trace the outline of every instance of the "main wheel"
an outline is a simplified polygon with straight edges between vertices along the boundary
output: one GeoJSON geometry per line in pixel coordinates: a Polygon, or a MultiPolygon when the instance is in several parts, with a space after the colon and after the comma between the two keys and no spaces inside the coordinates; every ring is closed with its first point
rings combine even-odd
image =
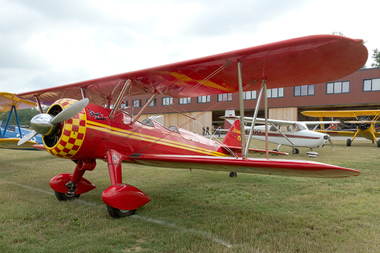
{"type": "Polygon", "coordinates": [[[378,140],[377,143],[377,147],[380,147],[380,140],[378,140]]]}
{"type": "Polygon", "coordinates": [[[352,141],[350,140],[352,139],[347,139],[346,145],[349,146],[351,146],[352,141]]]}
{"type": "Polygon", "coordinates": [[[137,209],[131,210],[121,210],[107,205],[107,210],[111,217],[116,218],[118,218],[130,216],[134,214],[136,210],[137,209]]]}
{"type": "Polygon", "coordinates": [[[293,148],[292,153],[295,154],[299,154],[299,149],[297,148],[293,148]]]}
{"type": "Polygon", "coordinates": [[[237,172],[230,172],[229,176],[232,177],[237,177],[237,172]]]}
{"type": "Polygon", "coordinates": [[[54,190],[56,198],[60,201],[65,201],[74,199],[79,198],[80,194],[74,195],[67,195],[67,194],[55,191],[54,190]]]}

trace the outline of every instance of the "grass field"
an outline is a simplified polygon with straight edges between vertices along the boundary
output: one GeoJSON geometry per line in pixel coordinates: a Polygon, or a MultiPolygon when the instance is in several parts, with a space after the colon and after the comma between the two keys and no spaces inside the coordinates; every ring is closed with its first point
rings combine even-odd
{"type": "MultiPolygon", "coordinates": [[[[320,155],[316,158],[309,158],[305,153],[308,149],[300,149],[300,155],[289,155],[289,159],[305,159],[334,164],[359,170],[362,174],[358,177],[343,179],[318,179],[253,175],[239,173],[237,178],[229,178],[228,173],[193,170],[178,170],[138,166],[127,164],[123,166],[123,182],[136,186],[150,196],[152,201],[137,211],[135,216],[115,220],[109,216],[101,199],[101,194],[110,184],[106,163],[99,161],[94,171],[85,173],[85,177],[97,186],[95,190],[82,195],[78,200],[59,203],[49,185],[50,178],[61,173],[71,173],[75,167],[72,161],[56,158],[43,151],[24,151],[0,150],[0,252],[380,252],[380,149],[367,141],[354,141],[351,147],[346,147],[344,140],[336,140],[334,152],[329,146],[317,150],[320,155]]],[[[281,151],[291,152],[290,148],[282,147],[281,151]]],[[[262,148],[262,144],[255,141],[255,147],[262,148]]]]}

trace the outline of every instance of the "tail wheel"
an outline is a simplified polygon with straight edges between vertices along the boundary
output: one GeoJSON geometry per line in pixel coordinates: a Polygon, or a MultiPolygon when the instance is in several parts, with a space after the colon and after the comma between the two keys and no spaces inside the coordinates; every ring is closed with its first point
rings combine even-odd
{"type": "Polygon", "coordinates": [[[64,201],[71,200],[79,198],[80,194],[72,195],[67,195],[67,194],[56,191],[54,191],[55,193],[56,198],[60,201],[64,201]]]}
{"type": "Polygon", "coordinates": [[[237,177],[237,172],[230,172],[229,176],[232,177],[237,177]]]}
{"type": "Polygon", "coordinates": [[[118,218],[130,216],[134,214],[136,210],[137,209],[131,210],[121,210],[107,205],[107,210],[111,217],[116,218],[118,218]]]}
{"type": "Polygon", "coordinates": [[[351,139],[347,139],[346,145],[349,146],[351,146],[352,140],[351,139]]]}

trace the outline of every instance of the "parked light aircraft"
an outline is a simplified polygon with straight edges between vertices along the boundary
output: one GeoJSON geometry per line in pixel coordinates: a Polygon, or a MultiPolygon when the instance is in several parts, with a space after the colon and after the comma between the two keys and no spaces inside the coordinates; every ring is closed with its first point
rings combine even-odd
{"type": "Polygon", "coordinates": [[[348,124],[354,124],[358,128],[354,131],[335,130],[338,125],[332,125],[334,129],[323,129],[322,125],[321,130],[317,130],[317,131],[326,133],[332,136],[347,136],[352,137],[352,139],[348,138],[346,142],[347,147],[348,145],[349,147],[356,137],[363,137],[377,144],[377,147],[380,147],[380,138],[378,141],[377,137],[380,137],[380,132],[377,132],[375,128],[375,124],[380,123],[379,119],[380,117],[380,110],[342,110],[340,111],[305,111],[301,112],[303,115],[311,117],[318,117],[321,119],[325,117],[334,118],[340,118],[341,122],[339,123],[348,124]],[[355,120],[345,120],[348,118],[355,118],[355,120]]]}
{"type": "Polygon", "coordinates": [[[277,159],[268,159],[268,152],[266,147],[266,158],[247,158],[250,138],[246,141],[240,134],[244,129],[244,125],[236,123],[229,130],[222,143],[215,142],[204,137],[177,127],[166,128],[152,120],[138,121],[141,115],[158,94],[177,98],[239,92],[240,102],[240,111],[245,112],[242,97],[244,91],[259,90],[258,105],[263,94],[266,103],[266,89],[302,85],[310,83],[319,83],[344,77],[362,67],[367,60],[368,52],[362,41],[335,35],[314,35],[268,44],[143,70],[135,71],[77,83],[16,94],[21,98],[51,105],[46,114],[42,112],[30,121],[35,132],[21,139],[20,144],[39,133],[43,135],[43,142],[48,152],[55,156],[73,160],[76,164],[74,172],[57,175],[50,180],[50,184],[59,200],[73,199],[96,187],[83,177],[83,173],[95,169],[97,158],[107,161],[111,181],[111,185],[101,195],[111,217],[121,217],[133,214],[135,210],[151,200],[147,195],[133,186],[122,183],[121,162],[127,163],[190,169],[199,169],[277,175],[320,177],[344,177],[360,175],[358,171],[333,165],[308,161],[277,159]],[[151,96],[135,117],[119,108],[122,101],[143,94],[151,96]],[[230,147],[239,146],[240,156],[231,151],[230,147]]]}
{"type": "Polygon", "coordinates": [[[35,136],[22,146],[17,145],[18,141],[25,135],[26,135],[32,131],[20,127],[17,110],[22,109],[32,108],[36,107],[36,103],[32,102],[16,97],[14,93],[0,92],[0,119],[6,112],[10,112],[4,125],[2,121],[0,121],[0,148],[17,149],[36,150],[37,145],[42,145],[42,135],[37,135],[35,136]],[[9,125],[9,124],[13,112],[16,119],[17,126],[9,125]],[[32,147],[35,145],[36,147],[32,147]]]}
{"type": "MultiPolygon", "coordinates": [[[[258,125],[254,126],[253,131],[252,138],[260,140],[265,140],[266,132],[266,127],[268,130],[268,142],[279,144],[274,151],[278,151],[282,144],[284,145],[292,147],[292,154],[299,154],[299,149],[296,147],[306,147],[311,149],[307,154],[311,157],[319,156],[317,152],[313,151],[314,148],[320,148],[329,142],[332,146],[332,142],[329,135],[325,133],[321,133],[310,130],[306,125],[330,124],[341,123],[338,121],[326,121],[322,122],[318,121],[295,121],[283,120],[267,119],[268,126],[262,125],[258,125]]],[[[265,124],[265,119],[261,118],[256,118],[256,123],[261,124],[265,124]]],[[[245,117],[245,122],[251,122],[253,118],[251,117],[245,117]]],[[[232,117],[221,117],[227,119],[232,117]]],[[[234,118],[241,119],[238,116],[234,118]]],[[[248,130],[250,127],[246,127],[248,130]]]]}

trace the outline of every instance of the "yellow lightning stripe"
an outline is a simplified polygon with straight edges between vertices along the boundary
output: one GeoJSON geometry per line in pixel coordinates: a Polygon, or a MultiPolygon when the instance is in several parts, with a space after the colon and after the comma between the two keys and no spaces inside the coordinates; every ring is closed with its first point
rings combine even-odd
{"type": "Polygon", "coordinates": [[[142,134],[135,132],[109,126],[109,125],[99,123],[87,120],[87,127],[99,131],[106,132],[110,132],[110,134],[126,137],[134,139],[153,143],[157,143],[161,145],[165,145],[167,146],[174,147],[186,150],[214,156],[229,156],[219,152],[206,149],[178,142],[170,140],[159,138],[153,136],[142,134]]]}
{"type": "Polygon", "coordinates": [[[187,76],[187,75],[176,72],[171,72],[169,73],[168,73],[177,79],[182,81],[186,83],[187,82],[195,81],[198,83],[202,83],[202,85],[218,89],[222,91],[229,92],[233,92],[235,91],[235,87],[227,85],[226,83],[222,83],[226,86],[224,87],[209,80],[195,80],[187,76]]]}

